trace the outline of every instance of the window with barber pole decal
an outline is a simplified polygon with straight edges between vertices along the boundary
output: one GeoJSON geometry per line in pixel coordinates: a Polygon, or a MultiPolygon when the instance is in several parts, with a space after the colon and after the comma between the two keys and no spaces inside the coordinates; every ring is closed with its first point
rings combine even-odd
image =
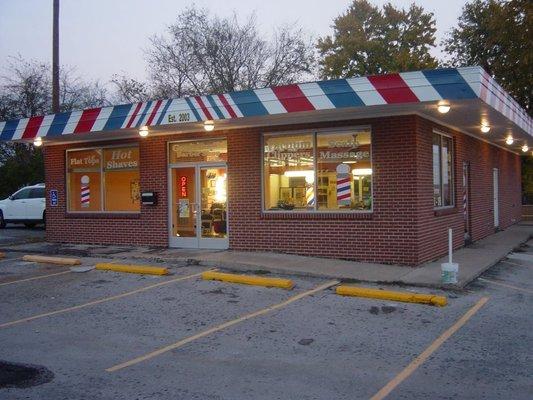
{"type": "Polygon", "coordinates": [[[372,183],[371,134],[369,128],[355,128],[339,131],[325,131],[296,134],[264,135],[263,186],[264,206],[266,211],[372,211],[372,183]]]}
{"type": "Polygon", "coordinates": [[[140,212],[140,186],[139,163],[139,150],[137,146],[128,146],[126,147],[117,147],[71,150],[67,152],[67,188],[68,212],[140,212]]]}

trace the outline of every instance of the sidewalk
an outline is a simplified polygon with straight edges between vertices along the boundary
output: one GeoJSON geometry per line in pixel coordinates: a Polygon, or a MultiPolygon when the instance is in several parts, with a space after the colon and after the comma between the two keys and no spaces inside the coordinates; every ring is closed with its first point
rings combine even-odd
{"type": "MultiPolygon", "coordinates": [[[[199,265],[219,268],[234,271],[240,271],[321,277],[364,282],[391,283],[440,288],[440,264],[447,261],[447,257],[428,263],[416,268],[401,266],[378,264],[265,252],[245,252],[226,250],[157,249],[142,247],[55,244],[43,242],[1,246],[0,250],[30,253],[68,255],[84,257],[100,257],[137,259],[154,262],[167,262],[176,265],[199,265]]],[[[462,288],[498,262],[515,248],[528,241],[533,234],[533,224],[525,222],[511,227],[454,252],[454,262],[459,263],[459,282],[454,288],[462,288]]]]}

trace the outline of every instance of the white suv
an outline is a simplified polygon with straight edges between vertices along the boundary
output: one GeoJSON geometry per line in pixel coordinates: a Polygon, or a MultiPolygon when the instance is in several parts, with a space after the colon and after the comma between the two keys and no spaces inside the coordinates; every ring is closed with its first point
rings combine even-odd
{"type": "Polygon", "coordinates": [[[45,223],[45,184],[36,184],[38,185],[29,186],[22,188],[6,199],[0,201],[0,228],[4,228],[7,223],[23,223],[28,227],[32,227],[39,223],[45,223]]]}

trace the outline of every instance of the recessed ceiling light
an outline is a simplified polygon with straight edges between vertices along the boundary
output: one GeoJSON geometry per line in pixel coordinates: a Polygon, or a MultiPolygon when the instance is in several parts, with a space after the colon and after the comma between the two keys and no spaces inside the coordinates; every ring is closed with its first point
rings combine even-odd
{"type": "Polygon", "coordinates": [[[213,131],[214,129],[214,122],[212,120],[208,120],[204,122],[204,129],[207,131],[213,131]]]}
{"type": "Polygon", "coordinates": [[[524,153],[528,152],[529,148],[527,144],[525,144],[522,146],[522,150],[524,153]]]}
{"type": "Polygon", "coordinates": [[[149,130],[147,126],[142,126],[139,130],[139,134],[141,137],[145,137],[149,135],[149,130]]]}
{"type": "Polygon", "coordinates": [[[43,142],[42,143],[42,139],[41,137],[37,137],[37,139],[36,137],[33,143],[35,147],[39,147],[42,146],[43,142]]]}
{"type": "Polygon", "coordinates": [[[489,125],[483,124],[482,124],[480,128],[481,132],[484,133],[488,133],[490,130],[491,129],[489,125]]]}
{"type": "Polygon", "coordinates": [[[438,109],[439,113],[444,114],[448,113],[450,110],[450,105],[446,104],[440,104],[442,105],[438,105],[438,109]]]}
{"type": "Polygon", "coordinates": [[[512,135],[508,135],[505,142],[508,145],[512,145],[514,143],[514,139],[513,139],[512,135]]]}

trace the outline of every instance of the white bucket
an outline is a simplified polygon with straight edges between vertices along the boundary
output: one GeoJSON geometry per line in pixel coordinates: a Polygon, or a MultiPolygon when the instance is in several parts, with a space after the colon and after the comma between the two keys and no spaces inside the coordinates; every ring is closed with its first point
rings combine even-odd
{"type": "Polygon", "coordinates": [[[458,267],[459,269],[458,263],[448,262],[446,263],[442,263],[441,266],[441,279],[443,284],[456,284],[458,281],[458,267]]]}

